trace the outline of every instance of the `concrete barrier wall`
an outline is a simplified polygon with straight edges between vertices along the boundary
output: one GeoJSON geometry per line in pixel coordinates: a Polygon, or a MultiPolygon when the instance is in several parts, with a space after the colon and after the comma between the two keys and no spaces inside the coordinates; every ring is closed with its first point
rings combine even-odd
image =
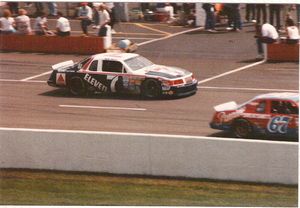
{"type": "Polygon", "coordinates": [[[105,38],[93,36],[89,37],[75,36],[62,37],[56,36],[48,36],[26,35],[0,35],[0,51],[9,51],[32,52],[54,53],[79,54],[93,54],[105,52],[106,47],[110,47],[111,46],[107,43],[107,39],[105,38]]]}
{"type": "Polygon", "coordinates": [[[160,135],[133,134],[100,132],[73,132],[53,130],[43,131],[38,130],[32,131],[22,130],[0,129],[0,168],[22,168],[79,171],[106,172],[120,174],[142,174],[158,176],[169,176],[216,179],[255,182],[298,184],[298,143],[277,142],[199,137],[187,137],[160,135]]]}
{"type": "Polygon", "coordinates": [[[270,61],[290,61],[299,62],[299,43],[297,44],[278,43],[272,43],[274,44],[267,44],[267,60],[270,61]]]}

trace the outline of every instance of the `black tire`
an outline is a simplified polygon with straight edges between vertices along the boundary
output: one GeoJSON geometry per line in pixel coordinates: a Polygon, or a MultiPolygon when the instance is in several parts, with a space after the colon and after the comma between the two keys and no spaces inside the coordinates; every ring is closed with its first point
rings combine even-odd
{"type": "Polygon", "coordinates": [[[142,92],[141,92],[143,97],[149,99],[153,99],[158,98],[160,97],[162,92],[161,91],[161,86],[159,82],[157,80],[153,79],[148,79],[144,81],[142,85],[142,92]]]}
{"type": "Polygon", "coordinates": [[[253,129],[251,125],[248,120],[242,119],[238,119],[234,122],[233,127],[233,131],[234,135],[238,138],[249,138],[251,137],[253,133],[253,129]]]}
{"type": "Polygon", "coordinates": [[[69,82],[69,90],[71,94],[77,96],[81,96],[86,95],[87,90],[84,82],[82,79],[83,78],[77,77],[79,76],[75,76],[71,78],[69,82]]]}

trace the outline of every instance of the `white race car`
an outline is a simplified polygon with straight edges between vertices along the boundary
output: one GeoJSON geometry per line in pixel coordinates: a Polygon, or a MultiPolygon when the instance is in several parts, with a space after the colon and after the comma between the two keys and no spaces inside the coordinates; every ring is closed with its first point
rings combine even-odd
{"type": "Polygon", "coordinates": [[[151,61],[137,54],[131,53],[104,53],[91,56],[77,63],[70,61],[63,62],[52,66],[53,71],[48,81],[49,86],[68,88],[73,95],[83,95],[89,92],[112,93],[127,93],[140,94],[146,98],[158,98],[163,95],[182,96],[193,94],[197,91],[197,81],[191,72],[180,68],[153,64],[151,61]]]}

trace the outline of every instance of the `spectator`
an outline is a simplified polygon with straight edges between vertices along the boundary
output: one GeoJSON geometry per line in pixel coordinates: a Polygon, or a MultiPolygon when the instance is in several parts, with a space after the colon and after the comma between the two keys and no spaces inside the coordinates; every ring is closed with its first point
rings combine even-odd
{"type": "Polygon", "coordinates": [[[267,17],[266,4],[257,4],[255,5],[256,11],[256,21],[259,25],[260,24],[262,23],[261,18],[261,12],[263,16],[263,23],[266,23],[267,21],[267,17]]]}
{"type": "Polygon", "coordinates": [[[14,15],[17,15],[18,14],[19,6],[18,2],[7,2],[7,4],[11,13],[12,17],[14,15]]]}
{"type": "Polygon", "coordinates": [[[35,15],[39,14],[39,13],[44,11],[44,7],[42,2],[35,2],[34,4],[36,9],[35,14],[35,15]]]}
{"type": "Polygon", "coordinates": [[[255,4],[246,4],[246,14],[245,18],[247,22],[248,22],[252,21],[256,19],[256,15],[255,4]]]}
{"type": "Polygon", "coordinates": [[[92,17],[93,25],[93,29],[96,29],[99,24],[99,15],[98,11],[99,9],[99,5],[102,3],[93,3],[92,5],[93,19],[92,17]]]}
{"type": "Polygon", "coordinates": [[[260,24],[256,24],[256,37],[255,35],[257,45],[258,53],[258,58],[263,58],[264,56],[263,42],[268,44],[276,42],[279,37],[278,33],[275,27],[272,25],[268,23],[266,23],[261,26],[260,24]]]}
{"type": "Polygon", "coordinates": [[[300,36],[299,35],[299,31],[294,22],[292,19],[288,18],[286,21],[287,40],[286,41],[287,43],[294,44],[298,43],[299,41],[300,36]]]}
{"type": "Polygon", "coordinates": [[[99,7],[99,27],[98,36],[103,37],[109,35],[107,34],[110,29],[109,23],[110,21],[110,17],[108,11],[106,9],[104,4],[100,4],[99,7]]]}
{"type": "Polygon", "coordinates": [[[88,5],[88,3],[84,2],[82,4],[81,2],[81,7],[79,8],[78,15],[78,19],[82,20],[81,21],[81,26],[83,33],[84,36],[88,36],[88,26],[92,24],[92,19],[93,17],[92,10],[88,5]]]}
{"type": "Polygon", "coordinates": [[[16,20],[17,35],[18,34],[25,35],[29,35],[33,32],[32,31],[30,23],[30,18],[26,15],[27,13],[27,11],[23,9],[19,9],[19,16],[17,16],[15,20],[16,20]]]}
{"type": "Polygon", "coordinates": [[[14,27],[15,27],[15,20],[11,17],[11,13],[10,10],[6,9],[3,12],[3,16],[4,17],[0,18],[0,26],[1,34],[8,34],[15,33],[16,31],[14,27]]]}
{"type": "Polygon", "coordinates": [[[57,4],[54,2],[47,2],[48,7],[50,14],[48,15],[53,16],[57,16],[57,4]]]}
{"type": "Polygon", "coordinates": [[[208,3],[204,3],[202,6],[202,7],[205,11],[206,13],[205,26],[205,30],[207,30],[209,32],[216,32],[215,27],[215,8],[213,4],[208,3]]]}
{"type": "Polygon", "coordinates": [[[236,31],[240,31],[242,29],[242,25],[240,11],[239,6],[241,5],[237,4],[225,4],[226,10],[227,11],[226,13],[228,17],[228,28],[226,28],[227,30],[236,31]]]}
{"type": "Polygon", "coordinates": [[[271,25],[275,25],[274,22],[274,16],[276,20],[276,26],[277,30],[279,30],[281,26],[280,25],[280,15],[281,5],[279,4],[270,4],[269,7],[269,20],[271,25]]]}
{"type": "Polygon", "coordinates": [[[70,33],[71,29],[69,20],[64,17],[63,16],[62,12],[57,12],[57,18],[58,16],[56,27],[56,32],[57,30],[56,34],[59,36],[65,37],[66,36],[70,36],[70,33]]]}
{"type": "Polygon", "coordinates": [[[296,4],[296,6],[297,18],[298,24],[300,24],[300,4],[296,4]]]}
{"type": "Polygon", "coordinates": [[[48,30],[46,14],[45,12],[41,12],[37,14],[37,18],[35,20],[34,26],[34,30],[36,35],[46,35],[48,30]]]}
{"type": "Polygon", "coordinates": [[[111,28],[111,31],[113,34],[116,33],[114,29],[113,29],[116,22],[116,20],[115,16],[116,16],[115,12],[115,8],[114,3],[107,3],[109,2],[105,3],[107,11],[108,11],[110,17],[110,21],[109,24],[111,28]]]}

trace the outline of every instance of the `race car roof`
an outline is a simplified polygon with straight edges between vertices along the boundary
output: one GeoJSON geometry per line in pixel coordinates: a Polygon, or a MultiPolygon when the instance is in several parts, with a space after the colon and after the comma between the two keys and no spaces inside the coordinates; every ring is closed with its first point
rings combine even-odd
{"type": "Polygon", "coordinates": [[[254,98],[257,99],[279,99],[288,100],[292,100],[298,103],[299,101],[299,93],[284,92],[281,92],[277,93],[271,93],[259,95],[254,98]]]}
{"type": "Polygon", "coordinates": [[[95,60],[96,59],[108,60],[123,61],[140,55],[133,53],[102,53],[100,54],[96,54],[93,56],[95,60]]]}

